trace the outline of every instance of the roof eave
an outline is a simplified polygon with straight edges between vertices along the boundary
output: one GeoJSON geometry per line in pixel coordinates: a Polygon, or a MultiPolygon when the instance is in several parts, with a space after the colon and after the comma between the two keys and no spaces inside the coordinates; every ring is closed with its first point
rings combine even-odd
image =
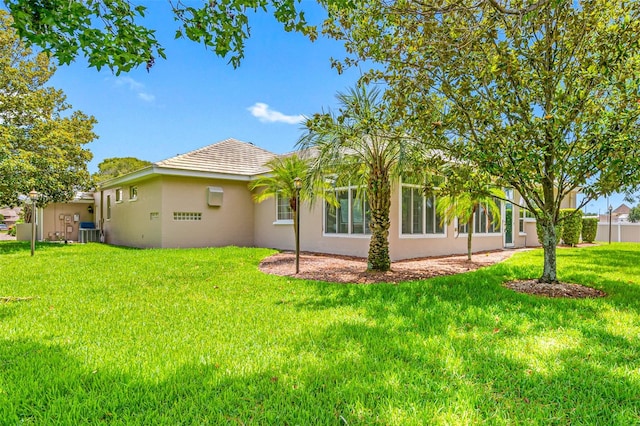
{"type": "Polygon", "coordinates": [[[105,181],[98,185],[99,190],[107,188],[111,188],[123,185],[138,182],[150,178],[155,175],[160,176],[171,176],[190,177],[210,179],[216,179],[236,181],[243,181],[247,182],[251,180],[254,175],[249,175],[225,173],[194,170],[162,167],[156,165],[152,165],[145,168],[129,174],[105,181]]]}

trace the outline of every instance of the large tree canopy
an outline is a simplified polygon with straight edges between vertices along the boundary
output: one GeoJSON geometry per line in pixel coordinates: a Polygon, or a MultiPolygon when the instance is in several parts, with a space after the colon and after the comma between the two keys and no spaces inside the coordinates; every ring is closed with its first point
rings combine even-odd
{"type": "Polygon", "coordinates": [[[357,4],[356,12],[344,13],[337,8],[331,12],[335,19],[325,28],[332,36],[345,41],[351,56],[339,65],[351,65],[363,59],[375,60],[382,65],[366,77],[384,79],[395,107],[405,109],[412,120],[404,120],[413,127],[406,130],[415,135],[440,124],[447,132],[446,144],[440,147],[455,157],[463,158],[500,179],[500,184],[517,189],[544,229],[545,264],[541,282],[556,282],[555,247],[555,226],[558,222],[561,201],[572,191],[580,189],[585,196],[583,203],[639,180],[640,158],[638,145],[640,106],[640,3],[633,1],[582,0],[578,1],[453,1],[433,2],[366,0],[357,4]],[[435,106],[429,101],[434,93],[445,100],[441,123],[420,119],[435,106]]]}
{"type": "MultiPolygon", "coordinates": [[[[25,40],[53,54],[61,64],[69,64],[80,53],[87,57],[90,66],[99,68],[106,66],[118,73],[129,70],[142,64],[150,68],[157,57],[165,57],[163,49],[157,40],[154,29],[147,27],[144,18],[146,8],[141,5],[135,6],[128,0],[4,0],[15,21],[14,25],[25,40]]],[[[250,15],[259,11],[272,13],[275,19],[282,24],[286,31],[298,31],[312,39],[317,37],[317,28],[308,23],[298,0],[202,0],[198,2],[184,2],[180,0],[167,0],[167,7],[171,9],[178,24],[175,38],[184,37],[203,44],[220,57],[227,58],[234,67],[238,66],[244,55],[245,40],[250,36],[250,15]]],[[[322,3],[341,7],[347,4],[347,0],[323,0],[322,3]]]]}
{"type": "Polygon", "coordinates": [[[67,200],[73,197],[75,191],[88,182],[87,163],[93,155],[81,146],[97,138],[92,129],[96,120],[78,111],[68,113],[71,106],[66,103],[64,94],[60,91],[45,85],[55,71],[45,54],[34,55],[24,46],[10,26],[11,20],[4,11],[0,11],[0,204],[16,204],[20,194],[25,194],[34,189],[42,194],[42,202],[67,200]]]}
{"type": "Polygon", "coordinates": [[[153,164],[151,162],[133,157],[113,157],[111,158],[106,158],[98,164],[98,171],[92,175],[92,178],[95,183],[98,183],[121,176],[153,164]]]}

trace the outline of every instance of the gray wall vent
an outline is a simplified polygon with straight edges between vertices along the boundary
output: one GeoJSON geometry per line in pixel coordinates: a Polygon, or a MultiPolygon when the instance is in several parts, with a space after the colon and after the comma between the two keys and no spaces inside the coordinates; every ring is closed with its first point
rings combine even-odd
{"type": "Polygon", "coordinates": [[[209,206],[217,207],[222,206],[223,198],[223,189],[220,187],[207,187],[207,201],[209,206]]]}

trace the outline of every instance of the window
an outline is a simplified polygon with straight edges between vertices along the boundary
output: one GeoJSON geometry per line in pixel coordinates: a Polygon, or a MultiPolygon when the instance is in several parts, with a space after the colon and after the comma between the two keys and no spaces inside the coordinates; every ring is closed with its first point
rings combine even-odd
{"type": "Polygon", "coordinates": [[[117,203],[122,202],[123,198],[123,190],[120,188],[119,188],[115,190],[115,202],[117,203]]]}
{"type": "Polygon", "coordinates": [[[159,219],[159,212],[151,212],[150,215],[150,220],[155,220],[159,219]]]}
{"type": "MultiPolygon", "coordinates": [[[[526,233],[525,228],[525,222],[531,222],[535,221],[535,218],[532,212],[527,209],[520,207],[519,210],[519,233],[523,233],[522,234],[526,233]]],[[[524,204],[524,200],[521,199],[520,204],[522,205],[524,204]]]]}
{"type": "Polygon", "coordinates": [[[202,220],[202,213],[198,212],[175,212],[174,211],[173,216],[174,221],[198,221],[202,220]]]}
{"type": "Polygon", "coordinates": [[[106,200],[106,219],[111,219],[111,195],[107,195],[106,200]]]}
{"type": "Polygon", "coordinates": [[[325,203],[325,221],[324,232],[327,234],[348,234],[363,235],[371,233],[369,226],[370,220],[370,208],[364,196],[360,196],[354,186],[349,188],[336,190],[336,198],[338,202],[338,207],[329,203],[325,203]]]}
{"type": "Polygon", "coordinates": [[[401,233],[407,235],[444,235],[445,229],[441,216],[437,213],[435,196],[425,196],[421,186],[417,185],[409,185],[403,184],[401,188],[401,233]]]}
{"type": "Polygon", "coordinates": [[[138,191],[138,190],[137,186],[130,186],[129,189],[129,200],[132,201],[137,199],[138,191]]]}
{"type": "MultiPolygon", "coordinates": [[[[493,214],[489,210],[485,204],[480,204],[474,214],[474,234],[493,234],[501,232],[501,225],[499,222],[495,223],[493,214]]],[[[468,231],[467,223],[463,224],[459,224],[459,234],[466,234],[468,231]]],[[[495,201],[500,209],[501,201],[496,199],[495,201]]]]}
{"type": "Polygon", "coordinates": [[[293,211],[290,206],[288,199],[277,194],[276,197],[276,221],[293,221],[293,211]]]}

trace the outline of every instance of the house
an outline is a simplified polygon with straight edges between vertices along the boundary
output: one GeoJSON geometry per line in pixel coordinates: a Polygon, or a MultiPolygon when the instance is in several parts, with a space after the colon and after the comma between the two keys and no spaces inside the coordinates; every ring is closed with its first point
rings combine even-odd
{"type": "MultiPolygon", "coordinates": [[[[254,204],[248,182],[270,171],[263,165],[277,155],[249,143],[228,139],[188,153],[176,156],[120,177],[102,183],[94,195],[95,220],[103,235],[104,243],[136,247],[203,247],[233,245],[294,249],[291,212],[286,200],[277,198],[254,204]]],[[[410,258],[466,253],[466,232],[455,223],[442,224],[435,208],[435,197],[425,197],[419,184],[397,181],[393,189],[390,215],[391,223],[389,238],[391,259],[395,261],[410,258]]],[[[312,207],[303,205],[300,211],[300,243],[301,250],[367,257],[370,238],[366,202],[356,197],[356,187],[335,187],[338,207],[319,202],[312,207]]],[[[502,223],[494,225],[485,209],[479,209],[475,217],[474,251],[538,245],[534,218],[510,202],[502,204],[502,223]]],[[[573,193],[563,207],[575,208],[577,199],[573,193]]],[[[522,202],[512,190],[505,190],[512,201],[522,202]]]]}
{"type": "Polygon", "coordinates": [[[99,226],[104,232],[104,241],[111,244],[138,247],[200,247],[234,245],[245,246],[255,246],[255,206],[247,184],[254,176],[269,172],[263,165],[276,155],[252,144],[228,139],[221,142],[159,162],[124,176],[103,182],[96,194],[99,226]]]}
{"type": "Polygon", "coordinates": [[[17,222],[20,217],[21,211],[21,207],[6,207],[4,208],[0,208],[0,214],[4,219],[0,220],[0,222],[5,223],[9,227],[13,226],[17,222]]]}
{"type": "Polygon", "coordinates": [[[599,223],[609,223],[610,220],[612,224],[613,223],[628,222],[629,215],[631,211],[630,207],[623,203],[615,209],[612,209],[611,214],[607,213],[599,215],[599,223]]]}

